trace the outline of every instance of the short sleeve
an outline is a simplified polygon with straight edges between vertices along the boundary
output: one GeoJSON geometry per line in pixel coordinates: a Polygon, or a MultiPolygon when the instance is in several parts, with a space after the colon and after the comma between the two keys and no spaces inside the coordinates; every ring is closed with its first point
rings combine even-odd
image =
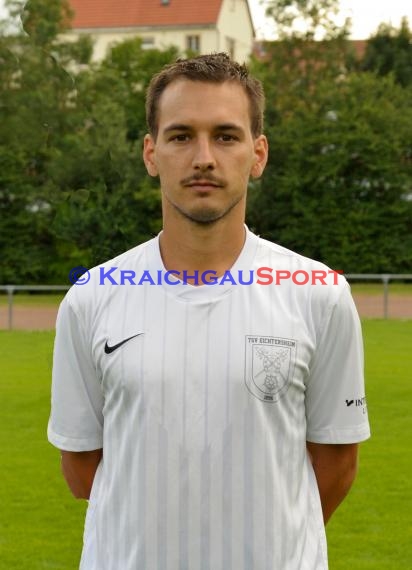
{"type": "Polygon", "coordinates": [[[66,296],[59,309],[56,326],[56,336],[54,348],[53,367],[51,413],[48,426],[48,438],[51,443],[60,449],[70,451],[88,451],[103,448],[103,396],[100,383],[89,347],[90,343],[80,319],[66,296]]]}
{"type": "Polygon", "coordinates": [[[360,322],[347,282],[343,290],[325,318],[318,333],[318,339],[314,356],[311,363],[305,398],[307,426],[307,440],[316,443],[342,444],[359,442],[367,439],[370,435],[364,383],[364,364],[362,335],[360,322]]]}

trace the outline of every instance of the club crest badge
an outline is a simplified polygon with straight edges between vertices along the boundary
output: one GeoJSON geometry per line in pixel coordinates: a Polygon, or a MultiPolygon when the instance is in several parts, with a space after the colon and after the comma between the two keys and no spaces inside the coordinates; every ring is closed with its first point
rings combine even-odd
{"type": "Polygon", "coordinates": [[[287,391],[294,372],[297,342],[292,339],[277,338],[272,337],[251,336],[247,335],[246,342],[245,383],[250,392],[256,397],[261,400],[270,403],[277,402],[287,391]]]}

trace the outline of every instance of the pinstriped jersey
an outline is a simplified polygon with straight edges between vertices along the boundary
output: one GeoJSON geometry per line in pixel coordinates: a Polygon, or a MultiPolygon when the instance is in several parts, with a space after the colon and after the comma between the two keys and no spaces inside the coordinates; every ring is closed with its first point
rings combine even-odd
{"type": "MultiPolygon", "coordinates": [[[[71,289],[59,309],[54,356],[51,418],[48,427],[49,441],[62,450],[81,451],[103,448],[103,457],[95,476],[86,518],[81,570],[326,570],[327,554],[321,506],[315,477],[306,449],[306,441],[325,443],[355,443],[370,436],[364,396],[362,343],[359,322],[347,284],[342,276],[335,282],[300,285],[287,281],[271,285],[226,283],[195,287],[176,280],[172,283],[101,283],[101,268],[92,269],[89,284],[71,289]]],[[[325,270],[325,266],[261,239],[248,231],[244,246],[231,275],[266,267],[291,272],[325,270]]],[[[104,264],[106,268],[156,275],[164,271],[158,237],[104,264]]]]}

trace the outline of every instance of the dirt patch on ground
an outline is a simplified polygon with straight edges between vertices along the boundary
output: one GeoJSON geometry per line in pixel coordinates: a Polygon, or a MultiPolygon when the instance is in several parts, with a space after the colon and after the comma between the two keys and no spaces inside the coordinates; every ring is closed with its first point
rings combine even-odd
{"type": "MultiPolygon", "coordinates": [[[[15,330],[49,330],[54,329],[55,325],[58,307],[36,307],[14,306],[12,313],[12,328],[15,330]]],[[[0,309],[0,329],[9,329],[9,320],[8,307],[1,306],[0,309]]]]}
{"type": "MultiPolygon", "coordinates": [[[[384,297],[379,295],[358,294],[355,292],[353,296],[360,316],[364,318],[384,318],[384,297]]],[[[388,297],[387,314],[388,318],[397,319],[412,319],[412,296],[408,295],[404,295],[390,294],[388,297]]]]}
{"type": "MultiPolygon", "coordinates": [[[[43,307],[13,306],[12,328],[16,330],[54,330],[57,313],[57,307],[43,307]]],[[[384,318],[384,303],[383,296],[376,295],[360,294],[355,293],[354,297],[357,308],[361,317],[370,318],[384,318]]],[[[401,319],[412,319],[412,296],[391,294],[388,300],[388,318],[401,319]]],[[[8,307],[3,305],[0,309],[0,329],[9,329],[9,324],[8,307]]]]}

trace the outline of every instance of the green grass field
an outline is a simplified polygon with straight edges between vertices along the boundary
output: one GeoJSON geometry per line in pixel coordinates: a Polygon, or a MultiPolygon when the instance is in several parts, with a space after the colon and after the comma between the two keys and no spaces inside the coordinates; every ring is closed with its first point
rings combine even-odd
{"type": "MultiPolygon", "coordinates": [[[[0,331],[0,360],[3,372],[0,382],[0,470],[2,477],[0,487],[0,570],[38,570],[43,569],[76,570],[79,560],[85,503],[73,500],[60,474],[58,453],[46,442],[46,426],[49,413],[52,333],[8,332],[0,331]]],[[[410,450],[412,439],[411,405],[412,401],[412,321],[371,321],[364,321],[367,368],[367,390],[373,438],[362,446],[359,476],[350,494],[328,525],[330,570],[410,570],[412,566],[412,544],[411,487],[412,461],[410,450]]]]}

